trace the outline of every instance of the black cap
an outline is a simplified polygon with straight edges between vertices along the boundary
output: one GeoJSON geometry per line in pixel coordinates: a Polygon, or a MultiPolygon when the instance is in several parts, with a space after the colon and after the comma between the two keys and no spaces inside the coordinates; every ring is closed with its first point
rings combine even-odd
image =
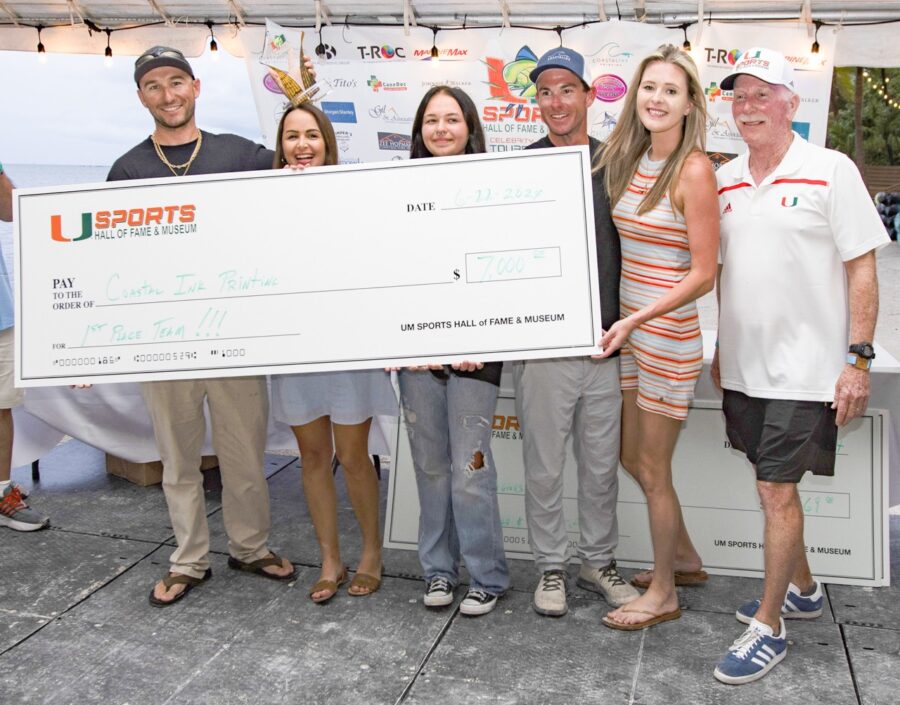
{"type": "Polygon", "coordinates": [[[181,51],[173,48],[161,46],[154,46],[142,54],[135,62],[134,78],[137,85],[140,86],[140,80],[145,74],[154,69],[166,66],[177,68],[190,75],[193,80],[194,74],[190,65],[181,51]]]}

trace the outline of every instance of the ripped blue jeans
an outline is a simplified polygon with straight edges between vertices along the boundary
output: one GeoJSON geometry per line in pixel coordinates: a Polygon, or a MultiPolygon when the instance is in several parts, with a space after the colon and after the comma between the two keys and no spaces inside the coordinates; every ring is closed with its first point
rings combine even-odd
{"type": "Polygon", "coordinates": [[[438,379],[431,372],[403,370],[399,376],[401,397],[416,476],[420,507],[418,550],[426,581],[441,576],[457,585],[461,557],[471,577],[470,587],[500,596],[509,588],[509,574],[505,557],[497,496],[497,477],[490,446],[492,419],[498,393],[497,386],[483,381],[450,374],[448,379],[438,379]]]}

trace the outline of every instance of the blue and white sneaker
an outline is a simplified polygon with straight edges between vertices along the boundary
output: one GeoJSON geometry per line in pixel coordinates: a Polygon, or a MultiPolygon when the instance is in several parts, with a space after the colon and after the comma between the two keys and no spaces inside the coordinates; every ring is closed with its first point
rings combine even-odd
{"type": "MultiPolygon", "coordinates": [[[[813,594],[809,596],[803,596],[801,589],[790,582],[781,611],[781,618],[786,619],[813,619],[821,616],[823,610],[824,598],[820,583],[816,582],[813,594]]],[[[757,599],[741,606],[735,613],[737,620],[745,624],[750,624],[754,618],[761,601],[757,599]]]]}
{"type": "Polygon", "coordinates": [[[728,653],[719,663],[714,672],[715,678],[721,682],[736,685],[751,682],[763,677],[778,663],[785,657],[787,650],[786,630],[783,619],[780,620],[780,635],[775,637],[772,628],[752,618],[749,628],[729,647],[728,653]]]}

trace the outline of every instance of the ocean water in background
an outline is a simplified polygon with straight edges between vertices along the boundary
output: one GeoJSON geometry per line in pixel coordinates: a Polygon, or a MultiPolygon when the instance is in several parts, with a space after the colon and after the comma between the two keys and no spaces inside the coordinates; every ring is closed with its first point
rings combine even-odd
{"type": "MultiPolygon", "coordinates": [[[[5,163],[3,167],[5,172],[16,187],[25,188],[105,182],[109,169],[108,165],[79,166],[67,165],[41,165],[9,164],[5,163]]],[[[11,277],[15,278],[13,263],[13,236],[11,223],[0,222],[0,247],[11,277]]]]}

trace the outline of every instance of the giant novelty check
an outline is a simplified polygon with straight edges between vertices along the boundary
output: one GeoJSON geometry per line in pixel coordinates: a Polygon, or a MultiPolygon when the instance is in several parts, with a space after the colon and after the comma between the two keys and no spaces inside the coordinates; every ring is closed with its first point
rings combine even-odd
{"type": "Polygon", "coordinates": [[[278,171],[146,180],[15,192],[17,290],[16,384],[27,387],[87,382],[137,381],[400,366],[471,359],[486,361],[592,354],[601,333],[589,152],[585,146],[523,152],[321,168],[302,173],[278,171]]]}

